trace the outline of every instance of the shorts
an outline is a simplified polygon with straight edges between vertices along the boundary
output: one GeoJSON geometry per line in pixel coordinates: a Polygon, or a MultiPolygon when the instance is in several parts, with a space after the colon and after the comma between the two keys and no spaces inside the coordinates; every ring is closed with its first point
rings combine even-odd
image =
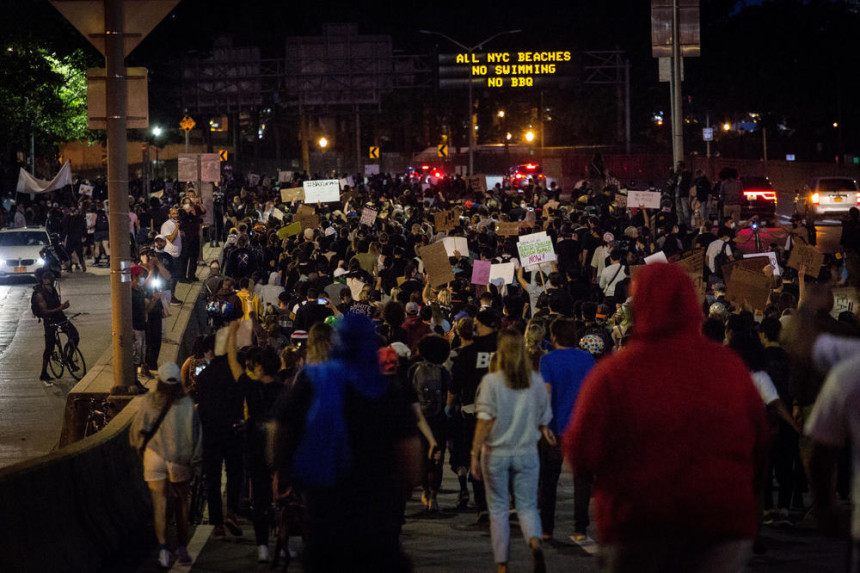
{"type": "Polygon", "coordinates": [[[153,481],[161,481],[167,479],[172,483],[189,482],[192,476],[192,471],[191,467],[181,464],[167,461],[151,449],[147,448],[144,453],[143,459],[144,475],[144,480],[148,482],[153,481]]]}

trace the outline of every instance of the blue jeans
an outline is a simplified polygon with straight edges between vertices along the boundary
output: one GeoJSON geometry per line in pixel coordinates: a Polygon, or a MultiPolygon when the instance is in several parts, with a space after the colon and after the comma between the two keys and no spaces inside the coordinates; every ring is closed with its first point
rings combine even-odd
{"type": "Polygon", "coordinates": [[[541,538],[542,533],[540,517],[537,507],[537,500],[540,465],[537,446],[532,451],[518,455],[508,456],[494,454],[491,448],[485,448],[480,462],[484,476],[487,503],[490,515],[491,535],[495,563],[507,563],[509,559],[510,532],[508,483],[512,481],[517,516],[523,536],[527,543],[532,538],[541,538]]]}

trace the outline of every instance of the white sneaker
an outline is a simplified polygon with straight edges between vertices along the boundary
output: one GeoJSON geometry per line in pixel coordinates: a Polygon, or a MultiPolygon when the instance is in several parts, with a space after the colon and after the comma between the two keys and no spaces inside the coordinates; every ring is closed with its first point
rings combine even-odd
{"type": "Polygon", "coordinates": [[[158,557],[158,563],[161,568],[169,568],[171,555],[167,549],[160,549],[158,557]]]}
{"type": "Polygon", "coordinates": [[[269,551],[267,545],[258,545],[258,562],[263,563],[269,562],[269,551]]]}

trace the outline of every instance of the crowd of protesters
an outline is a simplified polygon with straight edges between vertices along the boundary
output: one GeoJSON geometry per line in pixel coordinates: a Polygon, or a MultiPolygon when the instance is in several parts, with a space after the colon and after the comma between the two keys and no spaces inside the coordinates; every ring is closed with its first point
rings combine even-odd
{"type": "MultiPolygon", "coordinates": [[[[301,186],[304,176],[275,185],[266,177],[252,185],[239,175],[224,178],[212,204],[212,224],[200,230],[206,210],[197,192],[179,185],[147,203],[134,198],[131,219],[139,264],[134,267],[136,359],[141,376],[158,369],[161,317],[175,299],[176,281],[197,281],[201,237],[224,249],[201,278],[211,332],[200,339],[178,375],[184,392],[197,401],[210,516],[216,538],[242,534],[240,515],[251,516],[260,561],[270,560],[270,507],[300,508],[307,570],[409,570],[398,541],[409,486],[420,486],[425,511],[439,512],[438,492],[446,465],[460,480],[456,506],[491,524],[493,558],[499,571],[507,571],[510,538],[508,509],[513,498],[536,572],[546,569],[542,543],[553,538],[563,457],[573,467],[575,539],[583,542],[589,533],[591,496],[604,571],[696,570],[704,562],[714,571],[740,571],[753,550],[765,550],[757,535],[761,525],[788,525],[812,512],[830,529],[838,502],[860,492],[860,474],[850,472],[860,457],[847,448],[855,427],[835,419],[855,416],[831,396],[852,397],[858,370],[837,366],[860,333],[856,314],[832,315],[832,286],[856,285],[860,221],[855,207],[843,225],[842,252],[828,255],[822,268],[793,270],[786,265],[792,247],[811,238],[801,217],[784,230],[787,242],[763,247],[777,254],[770,299],[762,309],[728,297],[723,265],[741,256],[741,243],[751,239],[737,203],[737,175],[727,170],[716,185],[678,166],[665,186],[660,210],[623,203],[624,190],[596,158],[567,199],[557,187],[499,185],[491,189],[472,189],[459,177],[432,183],[408,176],[350,177],[338,202],[314,204],[311,225],[301,200],[282,201],[281,189],[301,186]],[[519,222],[519,236],[543,230],[552,241],[556,260],[527,270],[518,262],[517,237],[498,234],[500,223],[519,222]],[[464,237],[469,249],[448,257],[455,280],[436,286],[419,252],[442,236],[464,237]],[[472,284],[474,261],[516,264],[514,280],[472,284]],[[706,263],[696,284],[673,262],[699,248],[706,263]],[[437,230],[434,214],[456,209],[454,229],[437,230]],[[661,251],[669,262],[644,266],[645,258],[661,251]],[[372,224],[361,224],[364,209],[376,211],[372,224]],[[222,465],[226,467],[226,512],[221,489],[222,465]],[[824,386],[830,399],[826,407],[816,404],[824,386]]],[[[86,202],[68,207],[66,221],[99,205],[86,202]]],[[[158,561],[166,567],[170,557],[163,545],[158,561]]],[[[187,561],[184,545],[176,555],[187,561]]]]}

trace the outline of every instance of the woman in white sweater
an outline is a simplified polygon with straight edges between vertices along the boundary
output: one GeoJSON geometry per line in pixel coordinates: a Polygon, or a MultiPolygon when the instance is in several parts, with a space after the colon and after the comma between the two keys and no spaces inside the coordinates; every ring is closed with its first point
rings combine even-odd
{"type": "Polygon", "coordinates": [[[532,552],[534,571],[540,573],[545,571],[544,556],[541,547],[541,524],[537,507],[539,468],[538,443],[542,433],[550,444],[555,444],[555,437],[547,426],[552,417],[548,392],[540,374],[531,369],[522,334],[513,329],[505,329],[499,333],[497,350],[491,360],[488,374],[481,381],[476,399],[478,421],[473,442],[471,468],[473,477],[485,480],[487,502],[490,516],[493,551],[498,573],[507,572],[510,536],[508,483],[511,478],[518,519],[524,536],[528,541],[532,552]]]}
{"type": "Polygon", "coordinates": [[[200,423],[193,401],[186,395],[181,382],[180,368],[174,363],[166,363],[159,366],[157,389],[143,397],[140,407],[133,420],[129,435],[132,446],[143,451],[144,478],[150,489],[153,502],[155,534],[160,545],[158,560],[159,565],[166,569],[169,565],[171,556],[166,544],[167,504],[168,486],[177,500],[178,563],[185,565],[190,564],[191,560],[187,552],[190,480],[194,471],[199,468],[202,461],[202,437],[200,423]]]}

